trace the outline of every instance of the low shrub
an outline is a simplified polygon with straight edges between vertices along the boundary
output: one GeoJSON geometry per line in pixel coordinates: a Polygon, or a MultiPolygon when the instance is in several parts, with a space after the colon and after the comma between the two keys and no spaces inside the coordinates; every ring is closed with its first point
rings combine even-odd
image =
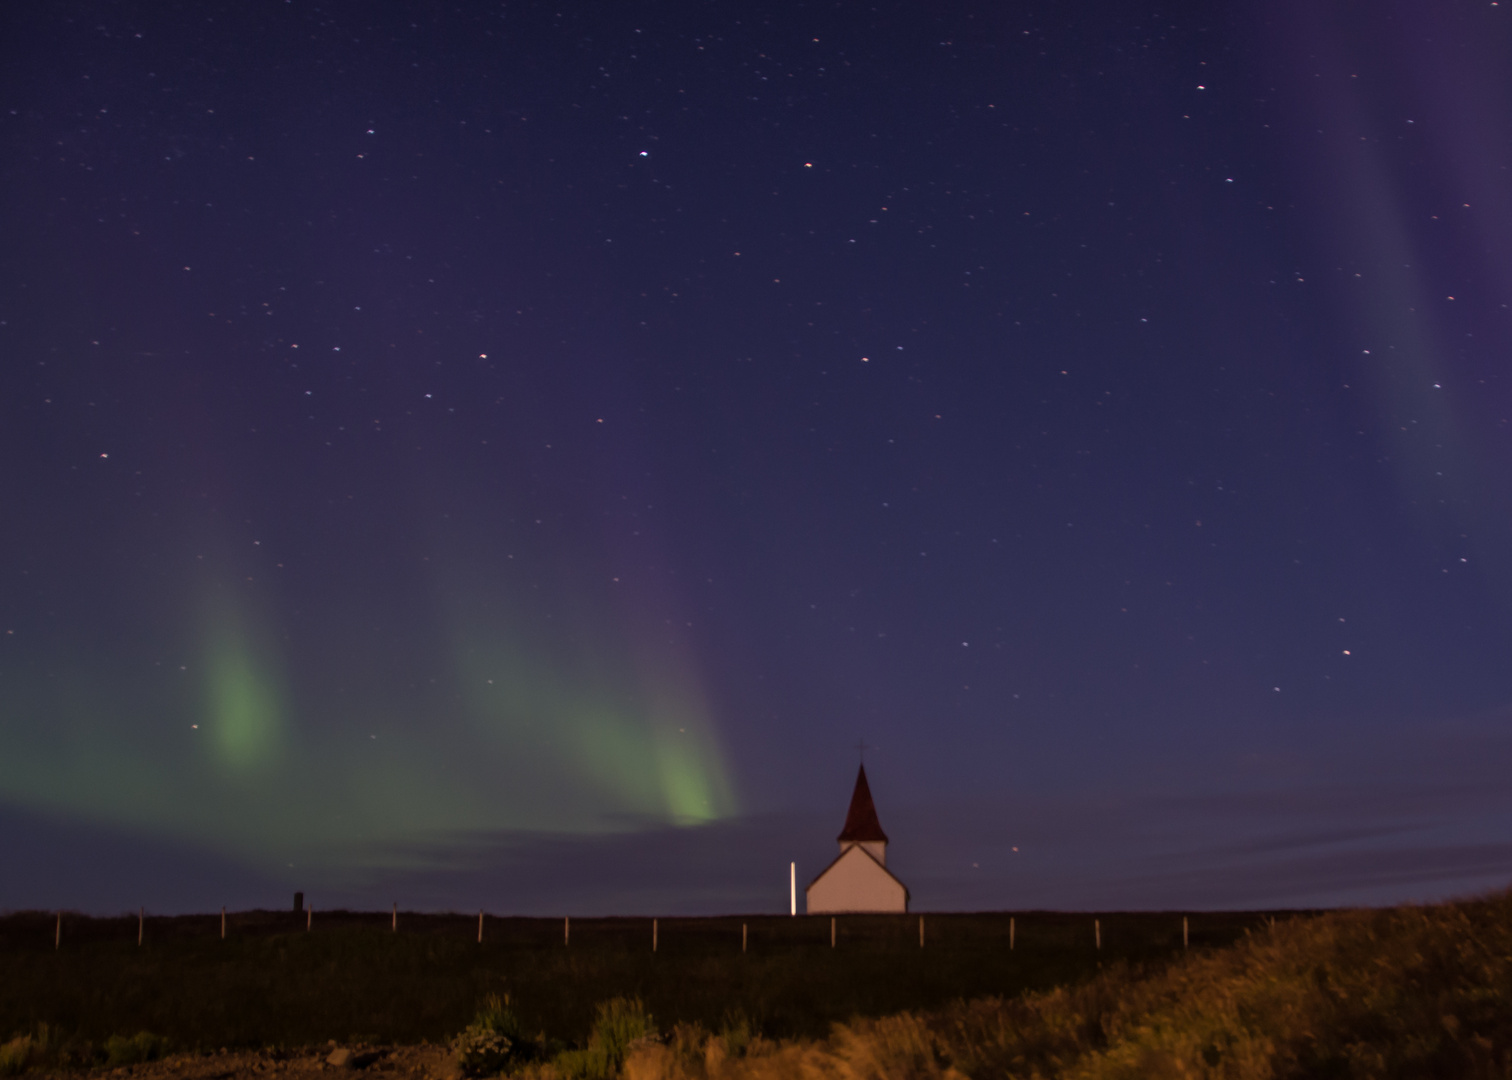
{"type": "Polygon", "coordinates": [[[521,1023],[509,1004],[508,995],[489,994],[473,1021],[451,1044],[460,1071],[466,1077],[482,1077],[498,1075],[511,1065],[520,1063],[534,1056],[535,1045],[524,1037],[521,1023]]]}
{"type": "Polygon", "coordinates": [[[616,998],[598,1005],[595,1022],[587,1046],[583,1049],[563,1051],[552,1062],[552,1071],[563,1080],[614,1080],[619,1077],[627,1057],[639,1045],[655,1042],[656,1036],[653,1019],[638,998],[616,998]]]}
{"type": "Polygon", "coordinates": [[[34,1055],[34,1041],[31,1036],[23,1035],[12,1039],[0,1046],[0,1076],[15,1076],[26,1070],[34,1055]]]}
{"type": "Polygon", "coordinates": [[[736,1008],[726,1012],[719,1034],[724,1056],[737,1058],[744,1056],[757,1036],[757,1027],[744,1010],[736,1008]]]}
{"type": "Polygon", "coordinates": [[[13,1076],[32,1068],[47,1067],[82,1068],[94,1064],[95,1052],[91,1044],[79,1038],[64,1038],[55,1027],[42,1023],[35,1028],[33,1033],[17,1036],[0,1046],[0,1076],[13,1076]]]}
{"type": "Polygon", "coordinates": [[[104,1046],[106,1064],[111,1067],[138,1064],[156,1060],[165,1055],[167,1048],[167,1039],[144,1031],[131,1036],[114,1035],[106,1039],[104,1046]]]}
{"type": "Polygon", "coordinates": [[[467,1077],[486,1077],[500,1074],[509,1063],[514,1051],[514,1043],[509,1038],[496,1033],[469,1028],[453,1041],[452,1046],[460,1072],[467,1077]]]}

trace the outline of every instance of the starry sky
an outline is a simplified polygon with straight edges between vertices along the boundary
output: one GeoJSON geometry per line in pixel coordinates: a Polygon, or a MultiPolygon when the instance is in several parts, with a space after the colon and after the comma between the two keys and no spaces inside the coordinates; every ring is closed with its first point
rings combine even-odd
{"type": "Polygon", "coordinates": [[[859,1],[59,3],[8,6],[0,44],[0,851],[0,908],[281,905],[299,887],[316,903],[578,913],[785,910],[789,861],[806,881],[830,859],[862,744],[890,855],[919,908],[1272,906],[1388,902],[1482,891],[1512,877],[1512,278],[1512,6],[1495,3],[1004,4],[859,1]]]}

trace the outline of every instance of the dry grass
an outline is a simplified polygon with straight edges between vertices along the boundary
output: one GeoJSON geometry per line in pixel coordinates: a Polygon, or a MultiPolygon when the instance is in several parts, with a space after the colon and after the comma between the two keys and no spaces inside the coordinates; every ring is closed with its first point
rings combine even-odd
{"type": "Polygon", "coordinates": [[[1108,971],[1082,986],[1015,998],[962,1002],[940,1010],[840,1023],[822,1040],[773,1042],[757,1039],[732,1047],[729,1035],[682,1028],[658,1044],[638,1046],[626,1061],[626,1080],[975,1080],[988,1077],[1118,1080],[1153,1077],[1264,1080],[1295,1077],[1512,1077],[1512,895],[1454,904],[1339,913],[1290,921],[1250,936],[1232,948],[1196,955],[1144,979],[1126,969],[1108,971]]]}

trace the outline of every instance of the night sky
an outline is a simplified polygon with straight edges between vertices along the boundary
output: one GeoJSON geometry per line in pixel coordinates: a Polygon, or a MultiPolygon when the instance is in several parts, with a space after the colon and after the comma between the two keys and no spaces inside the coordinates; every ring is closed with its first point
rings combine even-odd
{"type": "Polygon", "coordinates": [[[862,743],[890,854],[918,909],[1372,904],[1483,891],[1512,876],[1512,6],[1486,2],[1184,5],[835,2],[263,3],[12,3],[0,23],[0,874],[0,907],[187,910],[289,902],[541,912],[785,911],[789,860],[805,882],[833,855],[862,743]]]}

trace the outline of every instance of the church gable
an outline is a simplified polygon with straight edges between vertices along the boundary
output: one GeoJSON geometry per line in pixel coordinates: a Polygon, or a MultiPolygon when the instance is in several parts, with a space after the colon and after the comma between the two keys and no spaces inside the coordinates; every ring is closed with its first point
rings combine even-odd
{"type": "Polygon", "coordinates": [[[806,907],[809,914],[857,912],[907,912],[909,898],[908,889],[874,857],[857,843],[847,847],[806,889],[806,907]]]}

